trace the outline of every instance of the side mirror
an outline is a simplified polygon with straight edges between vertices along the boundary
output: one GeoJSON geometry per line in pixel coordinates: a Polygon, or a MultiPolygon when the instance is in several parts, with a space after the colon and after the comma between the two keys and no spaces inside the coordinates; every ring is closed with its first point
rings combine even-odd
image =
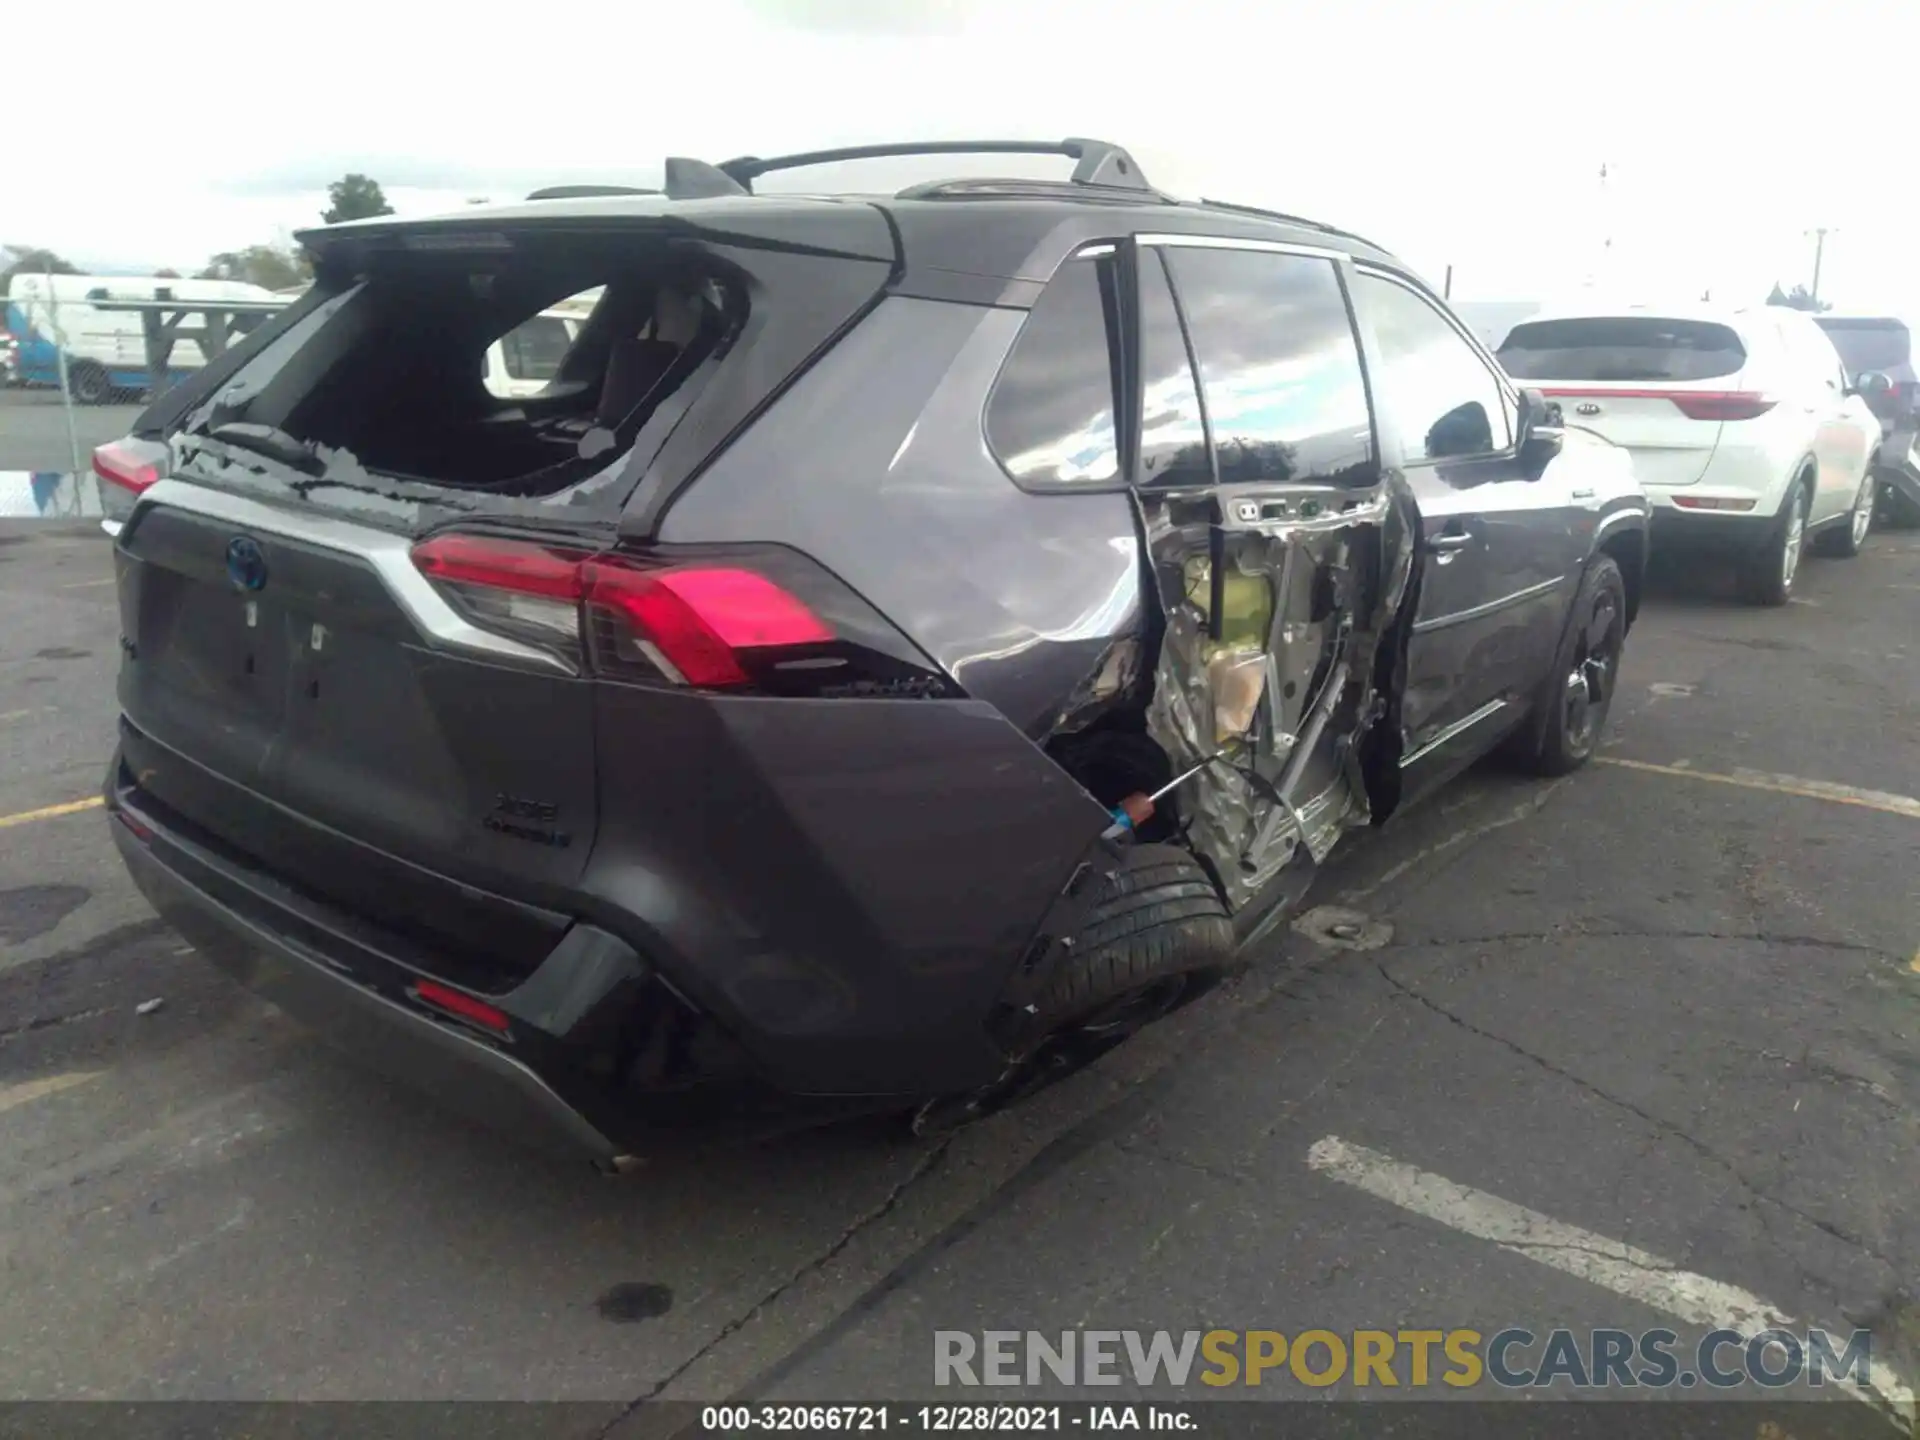
{"type": "Polygon", "coordinates": [[[1859,395],[1871,401],[1885,398],[1893,392],[1893,382],[1885,373],[1877,371],[1864,371],[1856,377],[1850,393],[1859,395]]]}
{"type": "Polygon", "coordinates": [[[1565,438],[1563,414],[1559,405],[1549,400],[1539,389],[1521,389],[1516,425],[1516,449],[1522,469],[1530,479],[1538,479],[1563,447],[1565,438]]]}

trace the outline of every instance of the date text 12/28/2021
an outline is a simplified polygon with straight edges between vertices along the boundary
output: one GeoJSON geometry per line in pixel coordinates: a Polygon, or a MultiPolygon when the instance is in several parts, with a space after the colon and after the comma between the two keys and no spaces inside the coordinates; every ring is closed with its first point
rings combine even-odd
{"type": "Polygon", "coordinates": [[[717,1435],[756,1432],[835,1432],[922,1431],[932,1433],[981,1433],[1137,1430],[1192,1432],[1198,1424],[1196,1416],[1182,1407],[1122,1404],[1035,1405],[943,1404],[815,1404],[723,1405],[702,1407],[700,1432],[717,1435]]]}

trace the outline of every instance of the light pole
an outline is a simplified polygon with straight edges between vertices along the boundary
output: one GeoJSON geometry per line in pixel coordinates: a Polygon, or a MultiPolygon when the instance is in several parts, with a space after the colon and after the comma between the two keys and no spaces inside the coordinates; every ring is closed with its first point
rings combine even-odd
{"type": "Polygon", "coordinates": [[[1825,238],[1831,233],[1837,233],[1830,227],[1822,227],[1809,232],[1815,240],[1815,250],[1810,298],[1817,306],[1819,294],[1825,238]]]}

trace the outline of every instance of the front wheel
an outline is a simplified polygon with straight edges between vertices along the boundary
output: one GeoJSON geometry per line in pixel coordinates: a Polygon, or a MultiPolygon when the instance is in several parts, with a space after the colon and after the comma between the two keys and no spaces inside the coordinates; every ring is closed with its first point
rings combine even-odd
{"type": "Polygon", "coordinates": [[[1598,745],[1617,685],[1626,631],[1626,590],[1620,569],[1612,558],[1603,554],[1591,560],[1577,593],[1553,667],[1534,703],[1534,718],[1517,757],[1534,774],[1549,777],[1567,774],[1588,762],[1598,745]]]}
{"type": "Polygon", "coordinates": [[[1870,465],[1863,478],[1847,520],[1824,531],[1816,540],[1820,554],[1839,558],[1853,558],[1861,553],[1873,525],[1876,498],[1879,486],[1874,467],[1870,465]]]}
{"type": "Polygon", "coordinates": [[[1809,498],[1807,485],[1798,484],[1787,496],[1777,520],[1766,541],[1754,552],[1743,559],[1739,574],[1740,589],[1748,602],[1764,606],[1782,606],[1790,599],[1805,545],[1809,498]]]}

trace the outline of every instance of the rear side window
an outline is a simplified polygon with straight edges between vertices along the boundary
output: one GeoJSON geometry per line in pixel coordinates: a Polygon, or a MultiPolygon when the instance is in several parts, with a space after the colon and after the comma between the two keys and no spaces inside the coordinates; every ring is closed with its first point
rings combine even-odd
{"type": "Polygon", "coordinates": [[[1896,320],[1843,321],[1820,318],[1816,322],[1827,334],[1842,358],[1848,372],[1853,375],[1869,371],[1891,372],[1909,364],[1911,357],[1911,337],[1907,326],[1896,320]]]}
{"type": "Polygon", "coordinates": [[[1112,335],[1116,334],[1108,266],[1100,260],[1082,258],[1068,261],[1047,285],[1022,327],[990,397],[986,417],[986,438],[1001,464],[1023,488],[1079,487],[1112,483],[1119,477],[1112,335]]]}
{"type": "Polygon", "coordinates": [[[1526,322],[1512,328],[1496,356],[1511,377],[1530,380],[1669,383],[1698,381],[1734,375],[1744,367],[1748,355],[1736,331],[1716,322],[1636,316],[1575,318],[1526,322]]]}
{"type": "Polygon", "coordinates": [[[1270,251],[1172,245],[1165,253],[1196,355],[1222,483],[1322,481],[1358,483],[1371,479],[1373,455],[1371,422],[1358,348],[1337,273],[1331,260],[1270,251]]]}

